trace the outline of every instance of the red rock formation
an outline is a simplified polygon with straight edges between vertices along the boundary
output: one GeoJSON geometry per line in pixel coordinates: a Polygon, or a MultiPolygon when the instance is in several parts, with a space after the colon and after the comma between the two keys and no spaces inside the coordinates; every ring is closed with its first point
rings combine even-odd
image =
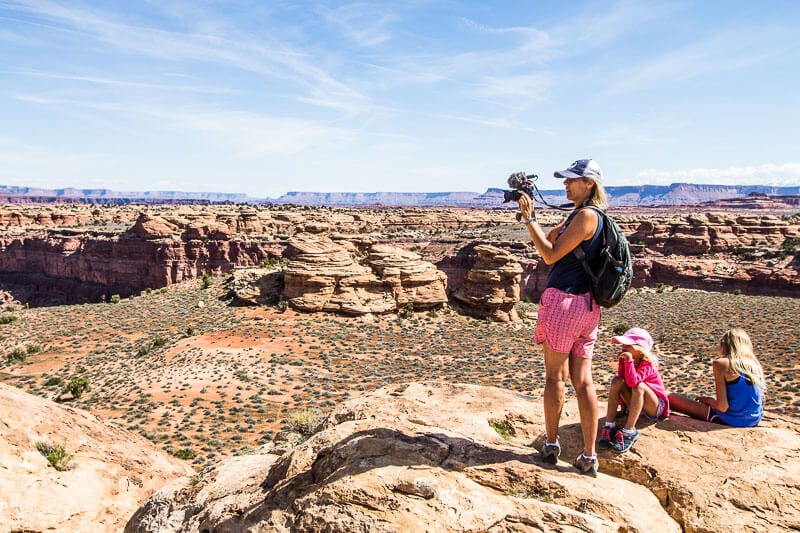
{"type": "Polygon", "coordinates": [[[359,261],[352,244],[348,247],[323,235],[304,233],[292,238],[286,254],[291,260],[284,274],[284,296],[293,308],[308,311],[329,311],[355,315],[392,312],[409,303],[417,310],[429,308],[446,302],[445,277],[432,264],[421,261],[418,254],[385,245],[371,245],[367,251],[367,256],[359,261]]]}
{"type": "Polygon", "coordinates": [[[477,256],[474,266],[467,272],[463,287],[456,290],[452,295],[466,314],[479,318],[489,318],[496,321],[506,322],[518,320],[515,304],[519,301],[522,268],[515,256],[503,249],[488,245],[478,245],[473,248],[477,256]]]}

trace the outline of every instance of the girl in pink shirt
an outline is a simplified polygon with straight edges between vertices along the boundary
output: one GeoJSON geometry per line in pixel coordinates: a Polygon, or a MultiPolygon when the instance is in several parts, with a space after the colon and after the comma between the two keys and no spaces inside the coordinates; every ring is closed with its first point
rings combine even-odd
{"type": "Polygon", "coordinates": [[[599,448],[612,448],[619,453],[627,452],[639,436],[635,424],[642,412],[652,420],[669,416],[669,399],[658,371],[658,360],[652,353],[653,339],[646,330],[639,328],[632,328],[623,335],[612,337],[611,342],[622,346],[618,359],[618,371],[609,388],[609,395],[606,419],[598,445],[599,448]],[[622,429],[617,430],[615,423],[618,405],[627,406],[628,410],[626,422],[622,429]]]}

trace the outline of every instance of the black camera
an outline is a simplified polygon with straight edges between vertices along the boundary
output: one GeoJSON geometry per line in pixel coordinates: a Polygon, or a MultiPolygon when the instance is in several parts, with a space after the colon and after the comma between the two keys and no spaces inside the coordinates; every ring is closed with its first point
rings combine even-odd
{"type": "Polygon", "coordinates": [[[539,178],[537,174],[527,175],[523,172],[518,172],[510,175],[507,181],[508,185],[513,188],[510,190],[503,190],[504,199],[502,203],[507,203],[511,201],[518,201],[520,198],[520,194],[523,192],[532,200],[534,196],[533,191],[533,182],[539,178]]]}

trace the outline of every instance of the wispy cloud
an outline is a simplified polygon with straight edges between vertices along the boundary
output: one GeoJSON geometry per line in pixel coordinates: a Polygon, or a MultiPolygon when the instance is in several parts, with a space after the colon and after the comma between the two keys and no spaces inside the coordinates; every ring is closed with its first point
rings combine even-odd
{"type": "Polygon", "coordinates": [[[242,91],[234,89],[212,88],[193,85],[184,85],[162,84],[89,76],[71,75],[38,71],[18,70],[7,69],[9,70],[0,70],[0,73],[60,80],[84,82],[90,84],[141,89],[154,89],[162,91],[174,92],[191,92],[209,94],[240,94],[242,91]]]}
{"type": "Polygon", "coordinates": [[[775,34],[764,29],[747,31],[728,31],[717,34],[704,41],[675,50],[635,67],[621,71],[608,78],[616,81],[609,84],[604,91],[605,96],[611,96],[640,91],[662,86],[672,86],[693,78],[729,71],[740,70],[760,63],[793,46],[790,41],[781,46],[775,46],[775,34]]]}
{"type": "Polygon", "coordinates": [[[138,54],[174,62],[185,60],[218,63],[246,71],[283,80],[300,88],[311,101],[325,97],[329,100],[335,97],[343,101],[337,107],[354,112],[367,112],[371,105],[368,97],[309,60],[309,54],[302,50],[296,50],[285,44],[263,36],[254,36],[241,31],[234,35],[169,31],[158,28],[123,23],[97,10],[84,7],[67,7],[44,0],[25,0],[7,3],[9,6],[21,12],[34,15],[51,25],[52,30],[75,32],[109,46],[134,54],[138,54]]]}
{"type": "Polygon", "coordinates": [[[346,38],[360,46],[369,47],[381,44],[391,39],[392,33],[389,27],[396,17],[387,6],[367,3],[353,3],[332,9],[324,8],[319,8],[318,12],[328,23],[340,29],[346,38]]]}
{"type": "Polygon", "coordinates": [[[673,171],[648,170],[639,173],[637,177],[642,183],[661,184],[668,184],[676,182],[706,183],[743,184],[761,183],[775,186],[786,185],[800,185],[800,163],[786,163],[780,164],[766,163],[756,166],[746,166],[740,167],[734,166],[723,168],[701,168],[673,171]]]}

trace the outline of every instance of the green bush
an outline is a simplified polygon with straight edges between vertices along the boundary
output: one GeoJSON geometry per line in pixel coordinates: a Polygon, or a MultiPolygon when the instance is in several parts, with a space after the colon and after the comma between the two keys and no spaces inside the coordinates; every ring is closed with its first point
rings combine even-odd
{"type": "Polygon", "coordinates": [[[40,353],[43,349],[43,348],[41,344],[30,344],[26,346],[26,351],[28,355],[34,355],[32,354],[40,353]]]}
{"type": "Polygon", "coordinates": [[[414,314],[414,307],[412,302],[407,302],[400,311],[400,317],[405,319],[412,318],[414,314]]]}
{"type": "Polygon", "coordinates": [[[60,385],[63,381],[61,377],[56,376],[52,376],[46,380],[44,384],[44,386],[49,387],[60,385]]]}
{"type": "Polygon", "coordinates": [[[18,320],[17,316],[10,314],[2,314],[4,315],[0,315],[0,324],[10,324],[18,320]]]}
{"type": "Polygon", "coordinates": [[[40,441],[35,444],[36,448],[48,461],[57,471],[65,471],[71,469],[71,463],[72,455],[68,454],[65,446],[60,444],[56,445],[44,441],[40,441]]]}
{"type": "Polygon", "coordinates": [[[186,448],[181,449],[177,450],[170,448],[166,451],[170,454],[180,459],[185,460],[190,460],[196,458],[196,453],[190,449],[186,448]]]}
{"type": "Polygon", "coordinates": [[[285,423],[286,429],[300,434],[305,437],[309,437],[314,434],[321,424],[321,420],[319,410],[307,408],[289,413],[285,423]]]}
{"type": "Polygon", "coordinates": [[[204,274],[202,277],[202,283],[201,285],[202,289],[207,289],[211,286],[212,282],[212,278],[208,274],[204,274]]]}
{"type": "Polygon", "coordinates": [[[116,304],[120,302],[121,298],[119,294],[115,294],[110,297],[110,303],[116,304]]]}
{"type": "Polygon", "coordinates": [[[69,393],[76,399],[81,397],[83,393],[90,389],[89,382],[88,378],[81,377],[79,378],[74,378],[65,386],[64,391],[69,393]]]}
{"type": "Polygon", "coordinates": [[[160,335],[159,335],[154,338],[154,339],[152,343],[154,347],[160,347],[164,346],[167,342],[166,338],[160,335]]]}
{"type": "Polygon", "coordinates": [[[623,335],[624,333],[628,331],[632,327],[627,323],[620,323],[613,326],[612,331],[615,336],[623,335]]]}
{"type": "Polygon", "coordinates": [[[7,360],[10,362],[21,362],[25,361],[26,357],[26,352],[20,348],[14,348],[7,356],[7,360]]]}

